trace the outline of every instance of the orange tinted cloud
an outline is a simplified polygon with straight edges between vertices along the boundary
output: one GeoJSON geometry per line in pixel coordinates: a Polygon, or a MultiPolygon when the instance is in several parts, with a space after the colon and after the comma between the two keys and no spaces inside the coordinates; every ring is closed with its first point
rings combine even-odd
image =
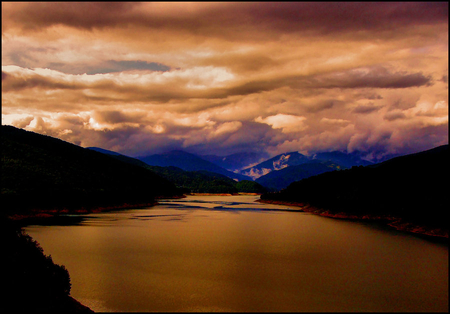
{"type": "Polygon", "coordinates": [[[132,155],[141,155],[172,148],[181,148],[200,153],[209,153],[214,150],[221,154],[233,153],[244,150],[263,150],[273,154],[296,150],[306,152],[325,150],[364,150],[369,158],[429,148],[448,142],[448,3],[413,2],[347,3],[262,2],[200,3],[76,2],[48,3],[2,2],[2,122],[51,135],[84,146],[98,146],[132,155]]]}

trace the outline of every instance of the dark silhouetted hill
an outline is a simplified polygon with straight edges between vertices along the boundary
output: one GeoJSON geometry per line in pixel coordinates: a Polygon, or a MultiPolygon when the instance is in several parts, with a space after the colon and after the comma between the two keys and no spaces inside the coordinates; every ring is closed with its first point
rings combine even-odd
{"type": "Polygon", "coordinates": [[[415,224],[446,228],[448,231],[449,196],[448,192],[449,188],[448,179],[449,170],[448,145],[444,145],[424,152],[397,157],[375,165],[353,167],[349,169],[325,173],[298,181],[291,184],[284,190],[277,193],[269,193],[261,196],[262,200],[305,203],[321,208],[333,211],[359,215],[388,215],[398,217],[415,224]]]}
{"type": "Polygon", "coordinates": [[[171,197],[180,193],[172,183],[162,178],[150,170],[114,159],[107,155],[74,145],[55,138],[27,131],[10,126],[1,126],[1,141],[2,149],[1,204],[3,213],[19,213],[32,209],[76,210],[81,208],[89,210],[94,208],[151,203],[158,197],[171,197]]]}
{"type": "Polygon", "coordinates": [[[29,236],[23,232],[21,228],[4,218],[0,218],[0,237],[2,241],[2,261],[3,273],[1,282],[2,294],[2,302],[1,307],[3,313],[35,313],[39,312],[54,313],[93,313],[90,309],[82,305],[70,296],[71,285],[69,273],[65,267],[54,263],[51,256],[45,255],[43,250],[38,243],[29,236]]]}

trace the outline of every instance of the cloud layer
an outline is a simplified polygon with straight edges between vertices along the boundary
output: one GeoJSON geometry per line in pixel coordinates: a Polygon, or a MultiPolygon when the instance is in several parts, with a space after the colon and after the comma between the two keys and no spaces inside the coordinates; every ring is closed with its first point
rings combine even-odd
{"type": "Polygon", "coordinates": [[[134,156],[156,153],[176,148],[202,154],[229,154],[244,151],[265,151],[272,155],[289,151],[308,153],[334,150],[363,151],[373,161],[390,154],[413,152],[448,143],[448,3],[393,3],[389,2],[375,3],[141,3],[88,3],[20,3],[2,3],[2,122],[57,137],[82,146],[97,146],[134,156]]]}

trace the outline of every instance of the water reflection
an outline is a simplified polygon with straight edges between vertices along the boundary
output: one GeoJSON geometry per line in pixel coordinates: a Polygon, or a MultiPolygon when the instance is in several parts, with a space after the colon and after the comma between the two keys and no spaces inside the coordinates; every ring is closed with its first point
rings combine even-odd
{"type": "Polygon", "coordinates": [[[41,244],[47,254],[51,254],[55,262],[66,265],[70,273],[72,282],[72,295],[98,311],[146,312],[155,311],[171,312],[182,311],[250,311],[256,312],[273,311],[448,311],[448,246],[428,241],[392,230],[388,232],[360,223],[330,219],[300,212],[289,212],[294,208],[256,203],[253,196],[206,197],[192,196],[185,199],[162,200],[157,207],[89,215],[76,226],[36,226],[27,228],[27,232],[41,244]]]}

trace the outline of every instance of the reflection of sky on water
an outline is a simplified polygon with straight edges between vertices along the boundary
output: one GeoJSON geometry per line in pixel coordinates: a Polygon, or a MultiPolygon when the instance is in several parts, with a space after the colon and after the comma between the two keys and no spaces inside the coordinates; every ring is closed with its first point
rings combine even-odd
{"type": "Polygon", "coordinates": [[[172,200],[160,200],[160,205],[144,208],[85,215],[82,223],[70,226],[39,226],[27,227],[26,231],[45,248],[45,252],[69,269],[72,285],[71,295],[97,311],[134,312],[175,312],[198,311],[252,312],[273,311],[277,312],[348,311],[376,312],[383,311],[438,311],[448,309],[448,246],[431,243],[410,235],[373,228],[359,223],[326,218],[306,213],[285,211],[286,206],[277,211],[260,209],[273,209],[275,205],[255,203],[253,197],[188,197],[184,199],[172,200]]]}

